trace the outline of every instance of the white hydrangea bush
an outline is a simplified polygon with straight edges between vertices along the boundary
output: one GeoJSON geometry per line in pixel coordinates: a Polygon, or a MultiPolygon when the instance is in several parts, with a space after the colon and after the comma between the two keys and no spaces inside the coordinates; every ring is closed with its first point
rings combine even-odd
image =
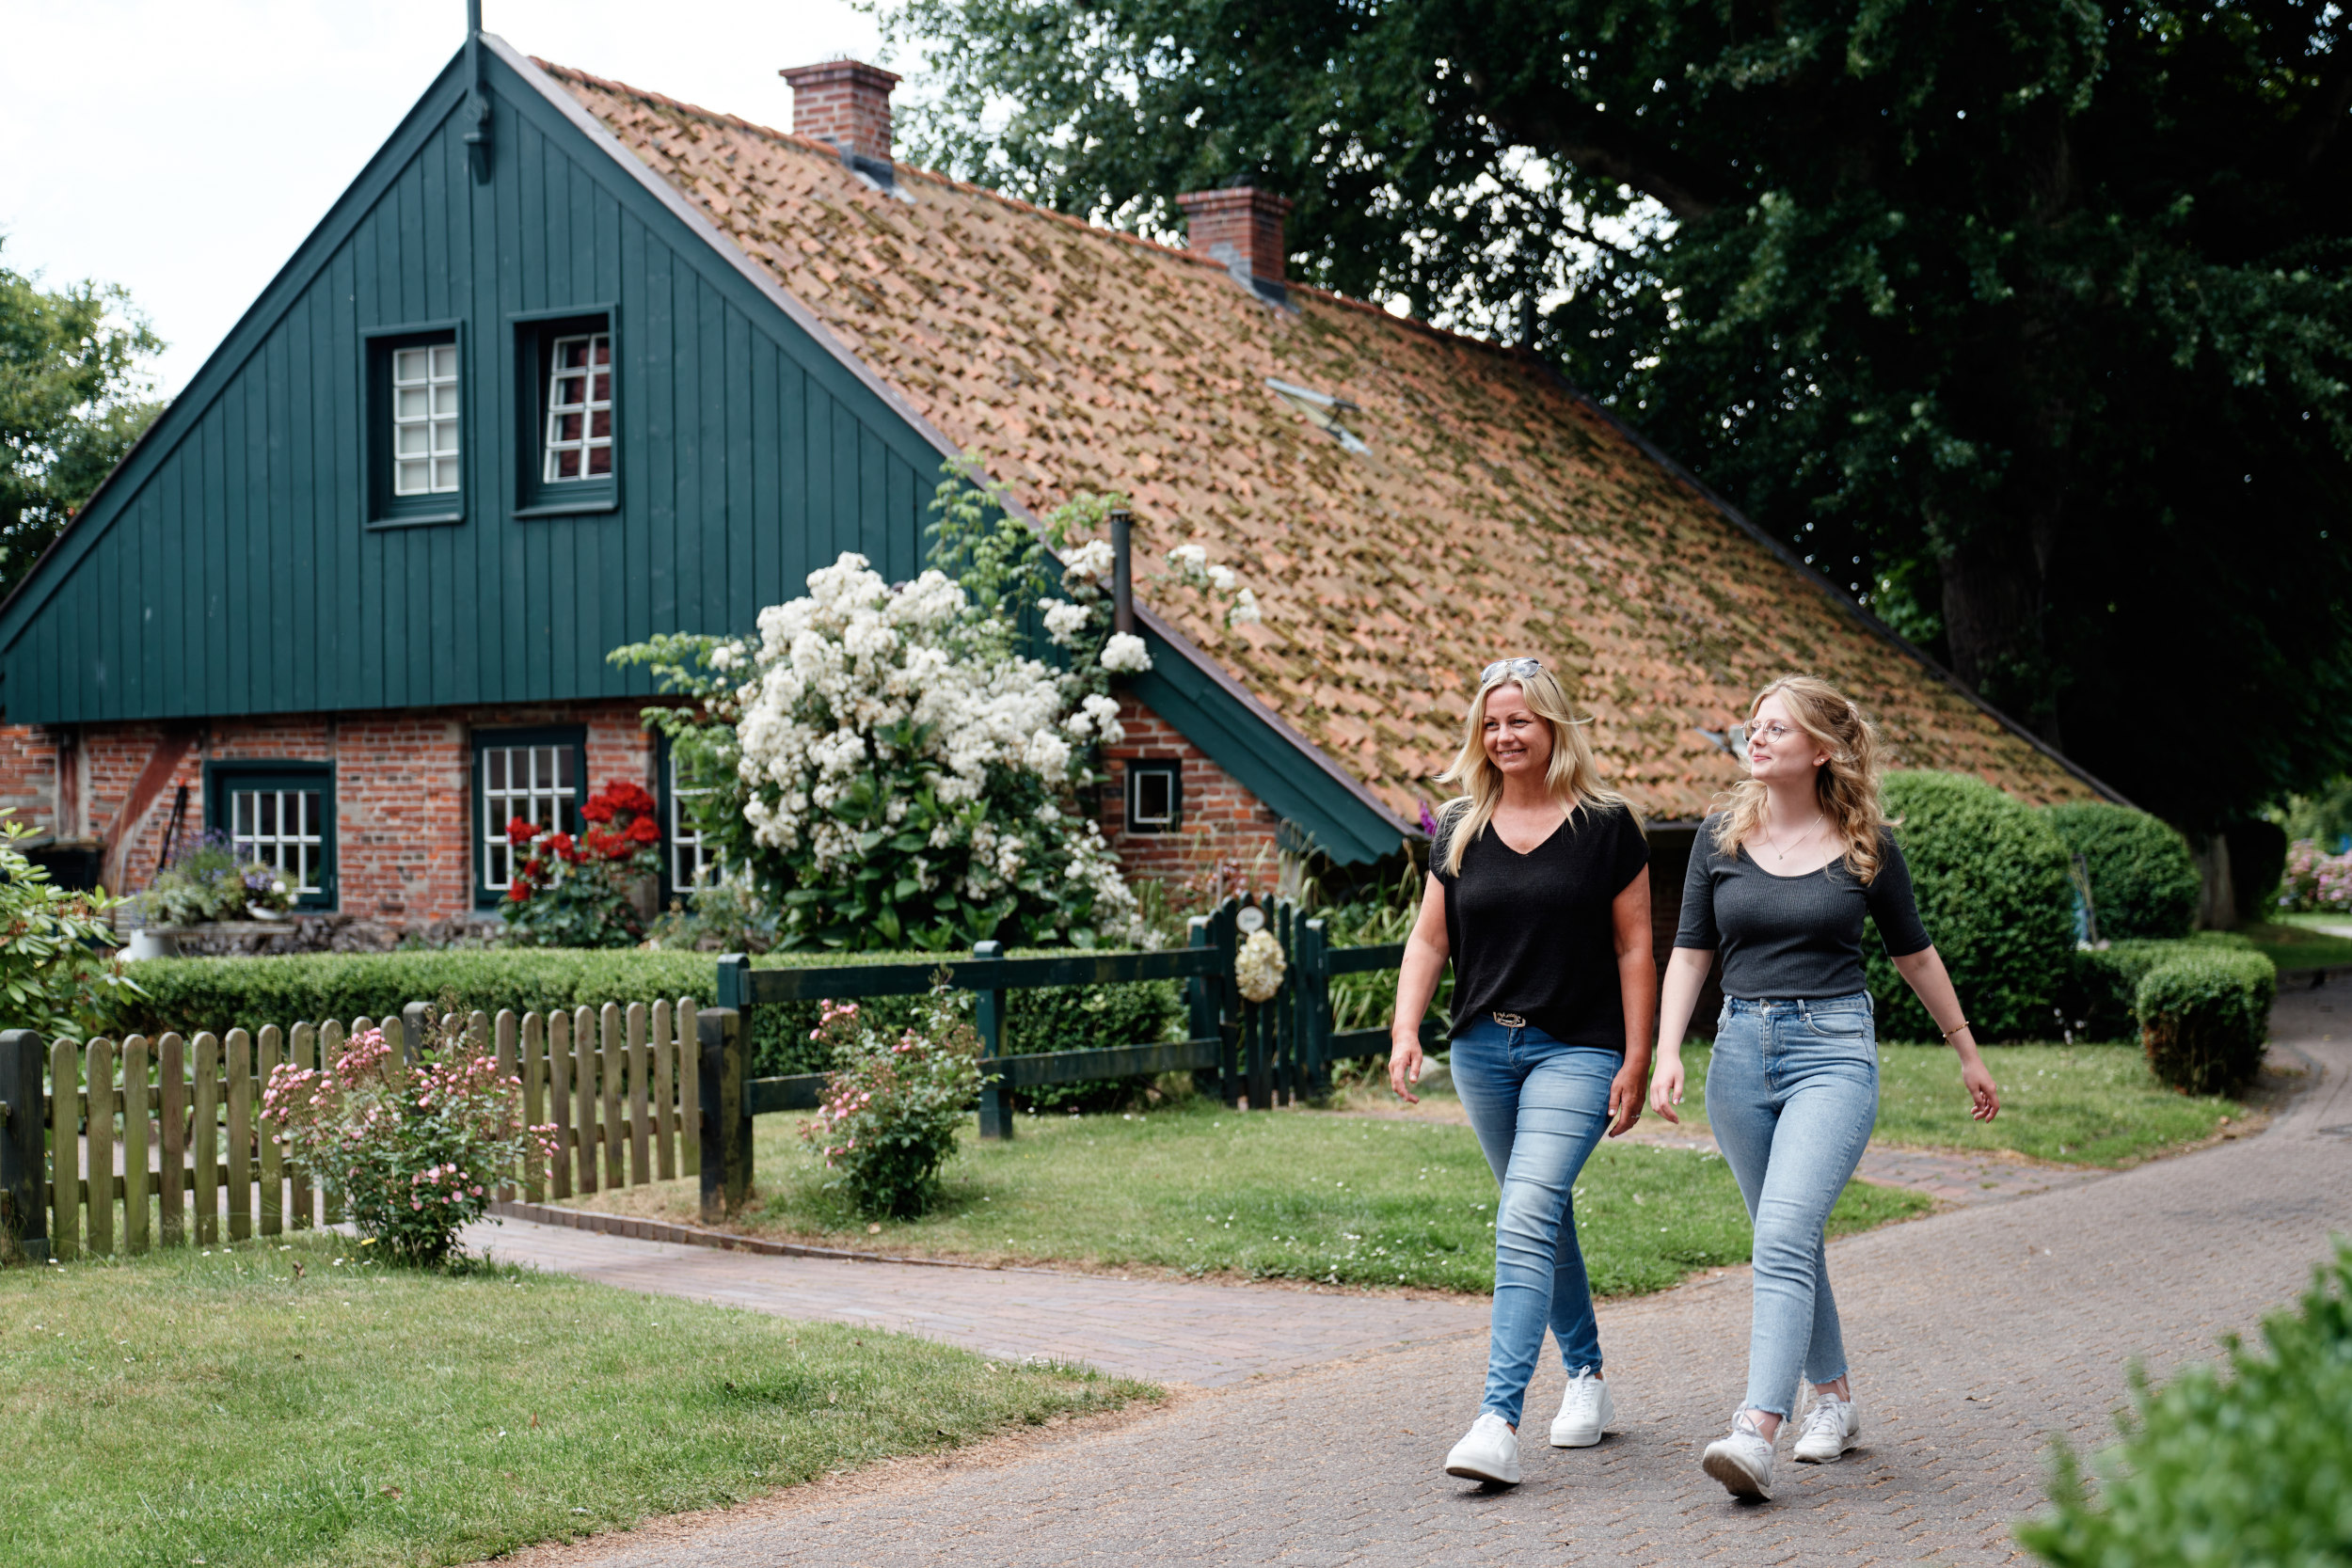
{"type": "MultiPolygon", "coordinates": [[[[992,937],[1035,945],[1148,944],[1152,935],[1088,806],[1102,750],[1124,739],[1111,680],[1152,668],[1144,641],[1110,629],[1111,546],[1099,538],[1072,544],[1071,534],[1101,527],[1117,498],[1081,496],[1033,530],[961,464],[941,485],[930,570],[894,587],[854,552],[808,576],[806,594],[760,612],[755,638],[672,634],[615,651],[614,661],[651,666],[665,689],[692,697],[695,706],[647,708],[646,719],[669,734],[680,770],[717,786],[695,808],[695,821],[728,877],[777,910],[781,946],[947,950],[992,937]]],[[[1204,559],[1187,585],[1214,583],[1204,559]]]]}

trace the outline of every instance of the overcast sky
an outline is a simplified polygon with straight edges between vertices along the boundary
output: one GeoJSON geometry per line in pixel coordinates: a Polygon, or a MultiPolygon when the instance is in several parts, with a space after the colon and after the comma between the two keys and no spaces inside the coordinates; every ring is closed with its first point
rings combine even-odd
{"type": "MultiPolygon", "coordinates": [[[[123,284],[169,346],[157,367],[164,394],[179,392],[464,40],[464,0],[0,0],[0,264],[58,283],[87,277],[123,284]]],[[[484,0],[485,28],[522,51],[765,124],[788,127],[790,96],[778,69],[842,55],[878,59],[876,24],[843,0],[484,0]]]]}

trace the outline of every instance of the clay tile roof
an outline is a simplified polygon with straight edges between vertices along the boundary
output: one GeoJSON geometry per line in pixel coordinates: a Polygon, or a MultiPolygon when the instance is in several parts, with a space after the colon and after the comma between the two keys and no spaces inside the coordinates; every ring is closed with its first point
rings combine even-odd
{"type": "Polygon", "coordinates": [[[1043,512],[1080,490],[1123,489],[1136,504],[1138,572],[1178,544],[1199,542],[1258,594],[1265,622],[1231,630],[1189,593],[1143,590],[1152,606],[1410,823],[1458,741],[1462,705],[1486,662],[1530,653],[1563,673],[1597,720],[1592,735],[1607,777],[1652,818],[1692,819],[1739,772],[1731,756],[1698,733],[1736,721],[1755,689],[1776,674],[1804,670],[1839,684],[1881,721],[1900,764],[1969,771],[2031,801],[2095,798],[2094,788],[1869,626],[1530,357],[1294,284],[1288,311],[1264,306],[1213,262],[923,171],[900,169],[904,201],[866,185],[826,146],[540,61],[583,106],[809,308],[853,354],[1028,507],[1043,512]],[[1267,385],[1269,378],[1352,401],[1342,420],[1369,449],[1355,455],[1267,385]]]}

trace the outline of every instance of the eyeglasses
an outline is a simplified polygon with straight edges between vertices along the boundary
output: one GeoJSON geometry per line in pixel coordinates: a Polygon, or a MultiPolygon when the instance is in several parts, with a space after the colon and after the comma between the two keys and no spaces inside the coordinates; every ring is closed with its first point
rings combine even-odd
{"type": "Polygon", "coordinates": [[[1744,751],[1752,740],[1760,739],[1767,744],[1778,744],[1794,736],[1799,732],[1775,720],[1760,729],[1750,725],[1732,725],[1726,733],[1726,739],[1735,751],[1744,751]]]}
{"type": "Polygon", "coordinates": [[[1486,667],[1481,677],[1481,686],[1492,683],[1506,674],[1517,677],[1526,677],[1541,672],[1543,667],[1538,659],[1532,657],[1516,657],[1498,660],[1486,667]]]}

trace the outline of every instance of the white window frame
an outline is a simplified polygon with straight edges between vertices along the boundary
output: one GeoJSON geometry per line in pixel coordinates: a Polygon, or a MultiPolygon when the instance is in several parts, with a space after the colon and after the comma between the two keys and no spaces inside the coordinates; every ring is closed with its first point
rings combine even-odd
{"type": "Polygon", "coordinates": [[[586,481],[608,482],[612,478],[612,333],[608,330],[556,337],[549,345],[547,420],[543,436],[542,483],[567,483],[586,481]],[[575,369],[564,364],[568,345],[586,344],[587,363],[575,369]],[[573,417],[580,421],[577,438],[563,436],[563,420],[573,417]],[[579,471],[569,475],[560,472],[563,457],[577,453],[579,471]],[[589,471],[597,451],[607,454],[603,472],[589,471]],[[596,415],[604,415],[604,435],[595,434],[596,415]],[[604,378],[604,397],[595,395],[596,377],[604,378]]]}
{"type": "Polygon", "coordinates": [[[477,766],[481,770],[481,797],[484,807],[483,886],[487,891],[503,894],[511,888],[516,854],[506,835],[508,823],[519,816],[548,831],[564,829],[569,809],[576,808],[580,799],[577,780],[564,782],[577,766],[574,744],[569,741],[535,741],[502,744],[494,738],[477,745],[477,766]],[[501,757],[504,783],[492,784],[491,757],[501,757]],[[516,784],[515,764],[519,758],[525,767],[523,784],[516,784]]]}
{"type": "Polygon", "coordinates": [[[395,499],[459,493],[462,489],[460,355],[455,339],[408,344],[390,349],[391,494],[395,499]]]}
{"type": "Polygon", "coordinates": [[[1129,760],[1125,765],[1125,801],[1123,830],[1129,832],[1163,834],[1180,831],[1182,808],[1181,763],[1178,759],[1142,758],[1129,760]],[[1143,784],[1148,779],[1166,779],[1168,787],[1167,809],[1164,815],[1148,817],[1140,811],[1143,784]]]}
{"type": "Polygon", "coordinates": [[[669,857],[670,884],[674,894],[688,895],[701,886],[701,873],[715,864],[715,858],[699,829],[692,826],[684,810],[686,800],[712,793],[712,785],[691,786],[681,784],[676,754],[674,750],[667,754],[668,794],[667,852],[669,857]]]}
{"type": "Polygon", "coordinates": [[[295,787],[227,785],[231,848],[241,859],[262,860],[276,867],[281,877],[289,877],[289,856],[294,863],[290,880],[297,895],[323,895],[327,847],[326,828],[327,782],[295,787]],[[319,798],[314,820],[304,821],[299,800],[305,795],[319,798]],[[266,830],[262,826],[260,801],[269,796],[276,826],[266,830]],[[295,801],[296,827],[292,832],[286,830],[288,800],[295,801]]]}

